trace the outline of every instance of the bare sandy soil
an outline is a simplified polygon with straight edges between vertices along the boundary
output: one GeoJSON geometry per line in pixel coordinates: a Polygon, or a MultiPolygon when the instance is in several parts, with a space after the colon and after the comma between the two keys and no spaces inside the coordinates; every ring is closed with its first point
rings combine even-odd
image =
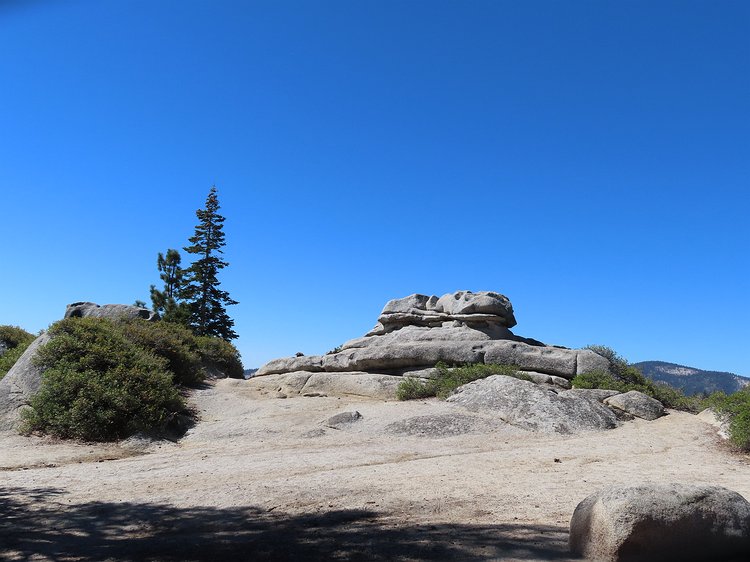
{"type": "Polygon", "coordinates": [[[448,422],[460,409],[441,401],[383,402],[353,398],[317,397],[277,398],[248,381],[223,380],[196,391],[192,399],[202,419],[179,443],[133,440],[117,445],[74,444],[36,437],[0,434],[0,560],[30,560],[567,560],[568,523],[576,505],[589,494],[607,485],[652,482],[710,483],[725,486],[750,499],[750,465],[748,457],[731,453],[717,440],[715,429],[689,414],[676,412],[653,422],[634,420],[615,430],[571,436],[533,434],[485,418],[448,422]],[[360,420],[333,430],[323,423],[332,415],[355,410],[363,414],[360,420]],[[449,436],[430,435],[437,425],[449,436]]]}

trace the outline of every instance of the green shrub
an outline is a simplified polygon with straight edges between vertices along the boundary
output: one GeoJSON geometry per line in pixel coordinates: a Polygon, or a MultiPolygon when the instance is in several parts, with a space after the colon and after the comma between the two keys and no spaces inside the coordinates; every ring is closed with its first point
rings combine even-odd
{"type": "Polygon", "coordinates": [[[239,352],[234,345],[218,337],[208,336],[195,336],[197,350],[204,367],[212,367],[217,369],[230,378],[244,378],[244,371],[239,352]]]}
{"type": "Polygon", "coordinates": [[[137,345],[148,350],[167,361],[167,367],[172,374],[174,383],[185,385],[193,385],[200,382],[204,379],[204,374],[201,364],[201,356],[197,337],[187,328],[178,324],[165,322],[151,322],[140,319],[118,321],[118,324],[126,338],[137,345]]]}
{"type": "Polygon", "coordinates": [[[2,379],[18,360],[28,347],[28,344],[24,345],[19,345],[5,352],[0,358],[0,379],[2,379]]]}
{"type": "Polygon", "coordinates": [[[0,379],[2,379],[34,340],[35,336],[17,326],[2,325],[0,328],[0,340],[7,349],[0,357],[0,379]]]}
{"type": "Polygon", "coordinates": [[[420,379],[408,377],[405,377],[403,381],[399,383],[396,392],[397,398],[400,400],[407,400],[422,399],[436,396],[436,389],[430,380],[424,381],[420,379]]]}
{"type": "Polygon", "coordinates": [[[0,325],[0,342],[4,342],[9,349],[12,349],[20,345],[25,345],[27,346],[37,337],[17,326],[5,325],[0,325]]]}
{"type": "Polygon", "coordinates": [[[658,400],[667,408],[696,412],[700,411],[703,407],[703,402],[700,397],[688,397],[680,390],[660,382],[655,382],[647,378],[638,368],[631,365],[613,350],[605,346],[595,345],[586,347],[609,360],[610,373],[603,371],[592,371],[578,375],[571,380],[574,388],[600,388],[627,392],[633,390],[637,390],[658,400]]]}
{"type": "Polygon", "coordinates": [[[425,380],[406,377],[397,388],[397,396],[399,400],[404,400],[424,398],[435,396],[445,399],[458,387],[473,381],[495,375],[505,375],[528,380],[532,380],[527,375],[517,372],[517,367],[513,366],[492,364],[475,364],[451,367],[441,362],[436,365],[437,372],[435,377],[425,380]]]}
{"type": "Polygon", "coordinates": [[[706,405],[712,407],[718,414],[728,416],[729,420],[729,436],[730,440],[735,446],[744,451],[750,451],[750,388],[747,387],[728,396],[722,392],[714,393],[705,400],[706,405]]]}
{"type": "Polygon", "coordinates": [[[99,318],[69,318],[56,323],[50,329],[51,341],[40,350],[37,362],[44,370],[40,391],[30,400],[32,408],[23,412],[25,431],[39,430],[59,437],[101,441],[122,438],[139,431],[146,431],[163,427],[175,413],[184,410],[184,405],[173,382],[168,360],[153,353],[127,337],[121,323],[99,318]]]}
{"type": "Polygon", "coordinates": [[[624,385],[619,379],[615,378],[612,374],[605,371],[595,370],[578,375],[571,380],[572,384],[575,388],[590,389],[605,389],[623,391],[624,385]]]}

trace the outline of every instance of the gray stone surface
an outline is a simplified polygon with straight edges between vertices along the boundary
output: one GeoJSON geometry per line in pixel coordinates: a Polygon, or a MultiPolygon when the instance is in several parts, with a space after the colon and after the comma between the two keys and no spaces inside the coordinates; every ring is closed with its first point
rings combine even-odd
{"type": "Polygon", "coordinates": [[[9,430],[18,428],[20,413],[24,407],[28,407],[30,399],[40,388],[42,377],[42,371],[40,367],[34,364],[34,359],[37,355],[38,349],[49,341],[50,337],[45,333],[36,338],[29,346],[14,365],[0,382],[0,430],[9,430]]]}
{"type": "Polygon", "coordinates": [[[570,548],[573,553],[589,559],[607,561],[636,561],[641,562],[669,560],[747,560],[750,556],[750,504],[740,494],[718,486],[697,486],[678,484],[645,484],[640,486],[607,488],[584,499],[576,508],[570,524],[570,548]]]}
{"type": "Polygon", "coordinates": [[[451,294],[444,295],[437,300],[435,307],[437,311],[452,315],[484,314],[502,317],[505,326],[512,328],[516,323],[512,306],[508,298],[496,292],[484,292],[458,291],[451,294]]]}
{"type": "Polygon", "coordinates": [[[544,384],[562,391],[571,388],[571,384],[569,380],[564,378],[533,371],[519,371],[520,374],[528,376],[534,384],[544,384]]]}
{"type": "Polygon", "coordinates": [[[280,397],[287,397],[299,395],[307,396],[318,395],[358,396],[386,400],[396,400],[396,387],[404,379],[400,376],[364,372],[360,371],[331,373],[300,371],[253,377],[247,381],[250,387],[278,393],[280,397]]]}
{"type": "Polygon", "coordinates": [[[491,413],[513,425],[527,430],[571,434],[585,431],[611,429],[618,425],[617,418],[611,410],[600,404],[580,397],[560,395],[545,389],[531,382],[501,375],[493,375],[458,388],[446,401],[474,412],[491,413]]]}
{"type": "Polygon", "coordinates": [[[326,420],[325,425],[330,428],[335,429],[339,429],[347,426],[360,420],[363,416],[357,411],[346,411],[332,416],[326,420]]]}
{"type": "Polygon", "coordinates": [[[384,307],[378,320],[379,324],[374,331],[380,333],[408,325],[439,327],[442,323],[456,320],[471,323],[501,325],[511,329],[516,323],[511,302],[502,294],[491,292],[483,292],[459,291],[439,297],[416,294],[406,297],[389,301],[384,307]]]}
{"type": "Polygon", "coordinates": [[[67,305],[64,318],[77,317],[118,318],[125,318],[129,319],[140,318],[151,321],[159,320],[159,315],[149,309],[130,305],[118,304],[110,304],[100,305],[89,302],[78,302],[67,305]]]}
{"type": "Polygon", "coordinates": [[[313,373],[310,377],[300,393],[302,394],[317,393],[323,395],[348,396],[357,396],[387,400],[396,400],[396,389],[399,383],[403,380],[402,377],[373,373],[359,373],[313,373]]]}
{"type": "Polygon", "coordinates": [[[562,395],[567,396],[575,396],[590,399],[602,403],[606,400],[606,399],[621,393],[619,391],[603,389],[571,389],[564,392],[562,395]]]}
{"type": "Polygon", "coordinates": [[[402,435],[415,435],[434,438],[448,437],[481,431],[485,431],[507,427],[505,423],[500,420],[492,420],[477,416],[455,413],[457,414],[441,414],[417,416],[394,422],[386,426],[385,431],[390,433],[402,435]]]}
{"type": "Polygon", "coordinates": [[[438,341],[420,340],[411,341],[392,338],[388,336],[376,336],[367,339],[389,338],[382,341],[363,342],[357,347],[347,347],[338,353],[322,356],[308,356],[283,358],[270,361],[259,369],[255,376],[275,374],[302,370],[313,372],[340,372],[355,371],[386,372],[433,367],[439,360],[451,364],[484,363],[513,364],[525,371],[533,371],[570,379],[576,375],[579,354],[584,350],[575,350],[546,346],[536,346],[509,340],[476,340],[460,341],[442,340],[438,341]]]}
{"type": "Polygon", "coordinates": [[[604,404],[623,411],[634,416],[651,421],[665,415],[665,410],[662,404],[657,400],[638,391],[633,390],[628,392],[615,395],[604,400],[604,404]]]}

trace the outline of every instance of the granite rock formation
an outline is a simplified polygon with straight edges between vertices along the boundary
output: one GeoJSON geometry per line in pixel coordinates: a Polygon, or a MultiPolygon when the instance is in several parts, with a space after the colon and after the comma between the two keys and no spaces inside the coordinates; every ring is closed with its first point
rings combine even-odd
{"type": "Polygon", "coordinates": [[[151,310],[146,308],[132,305],[116,304],[110,304],[100,305],[90,302],[78,302],[67,305],[64,318],[77,317],[118,318],[133,319],[140,318],[151,321],[159,320],[159,315],[151,310]]]}
{"type": "Polygon", "coordinates": [[[546,345],[536,340],[515,335],[510,329],[516,324],[513,308],[507,297],[495,292],[458,291],[441,297],[416,294],[387,302],[374,328],[363,337],[348,341],[336,351],[322,356],[300,356],[272,360],[260,368],[253,379],[255,386],[275,389],[286,394],[305,394],[311,392],[337,394],[356,394],[386,399],[395,397],[395,389],[403,376],[427,378],[433,375],[435,364],[441,361],[450,364],[494,363],[515,365],[522,371],[537,375],[570,380],[577,374],[594,370],[608,370],[609,365],[606,359],[590,350],[578,350],[546,345]]]}

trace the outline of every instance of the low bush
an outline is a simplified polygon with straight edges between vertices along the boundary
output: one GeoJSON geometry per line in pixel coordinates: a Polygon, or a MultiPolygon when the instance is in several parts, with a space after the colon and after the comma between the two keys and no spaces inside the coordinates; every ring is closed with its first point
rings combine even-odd
{"type": "Polygon", "coordinates": [[[198,353],[200,357],[203,368],[209,367],[217,369],[226,376],[230,378],[244,378],[244,371],[239,352],[234,345],[218,337],[204,336],[194,336],[198,353]]]}
{"type": "Polygon", "coordinates": [[[138,431],[146,431],[162,427],[177,413],[184,410],[184,405],[174,384],[168,360],[158,356],[127,337],[120,323],[98,318],[69,318],[56,323],[48,330],[53,339],[39,351],[38,364],[44,369],[41,388],[31,400],[32,409],[24,411],[24,430],[30,431],[36,430],[65,438],[102,441],[126,437],[138,431]]]}
{"type": "Polygon", "coordinates": [[[455,389],[467,383],[494,375],[504,375],[529,380],[528,375],[517,372],[517,367],[513,366],[493,364],[475,364],[451,367],[441,362],[436,365],[437,372],[435,377],[425,380],[406,377],[399,385],[397,389],[397,399],[402,400],[418,399],[436,396],[443,399],[447,398],[455,389]]]}
{"type": "Polygon", "coordinates": [[[118,321],[117,325],[127,339],[139,346],[148,350],[167,361],[167,367],[173,376],[173,380],[176,384],[191,385],[201,382],[204,378],[197,338],[190,329],[175,323],[163,322],[150,322],[139,319],[118,321]]]}
{"type": "Polygon", "coordinates": [[[7,325],[2,325],[0,328],[0,342],[6,350],[0,357],[0,379],[2,379],[34,340],[35,336],[19,327],[7,325]]]}
{"type": "Polygon", "coordinates": [[[231,344],[219,338],[194,335],[188,328],[170,322],[150,322],[138,319],[68,318],[54,324],[50,329],[51,341],[40,350],[37,362],[44,370],[40,392],[31,401],[32,409],[25,414],[25,428],[29,431],[37,430],[58,436],[100,441],[122,438],[138,431],[159,430],[186,410],[176,385],[193,385],[202,381],[208,370],[218,371],[227,376],[242,378],[243,370],[238,350],[231,344]]]}
{"type": "Polygon", "coordinates": [[[5,343],[8,348],[12,349],[20,345],[24,345],[28,346],[35,338],[36,336],[17,326],[5,325],[0,325],[0,342],[5,343]]]}
{"type": "Polygon", "coordinates": [[[429,398],[435,396],[437,391],[431,380],[424,380],[410,377],[406,377],[399,384],[396,391],[397,398],[400,400],[409,400],[429,398]]]}
{"type": "Polygon", "coordinates": [[[706,405],[712,408],[720,415],[728,416],[729,422],[729,436],[730,440],[735,446],[744,451],[750,451],[750,388],[747,387],[728,396],[722,392],[714,393],[705,400],[706,405]]]}
{"type": "Polygon", "coordinates": [[[655,382],[647,378],[638,368],[631,365],[613,350],[605,346],[596,345],[586,347],[609,360],[610,372],[600,371],[592,371],[578,375],[571,381],[574,388],[598,388],[614,390],[625,392],[636,390],[648,395],[658,400],[667,408],[689,411],[694,413],[700,411],[703,407],[703,400],[698,396],[688,397],[680,390],[660,382],[655,382]]]}

